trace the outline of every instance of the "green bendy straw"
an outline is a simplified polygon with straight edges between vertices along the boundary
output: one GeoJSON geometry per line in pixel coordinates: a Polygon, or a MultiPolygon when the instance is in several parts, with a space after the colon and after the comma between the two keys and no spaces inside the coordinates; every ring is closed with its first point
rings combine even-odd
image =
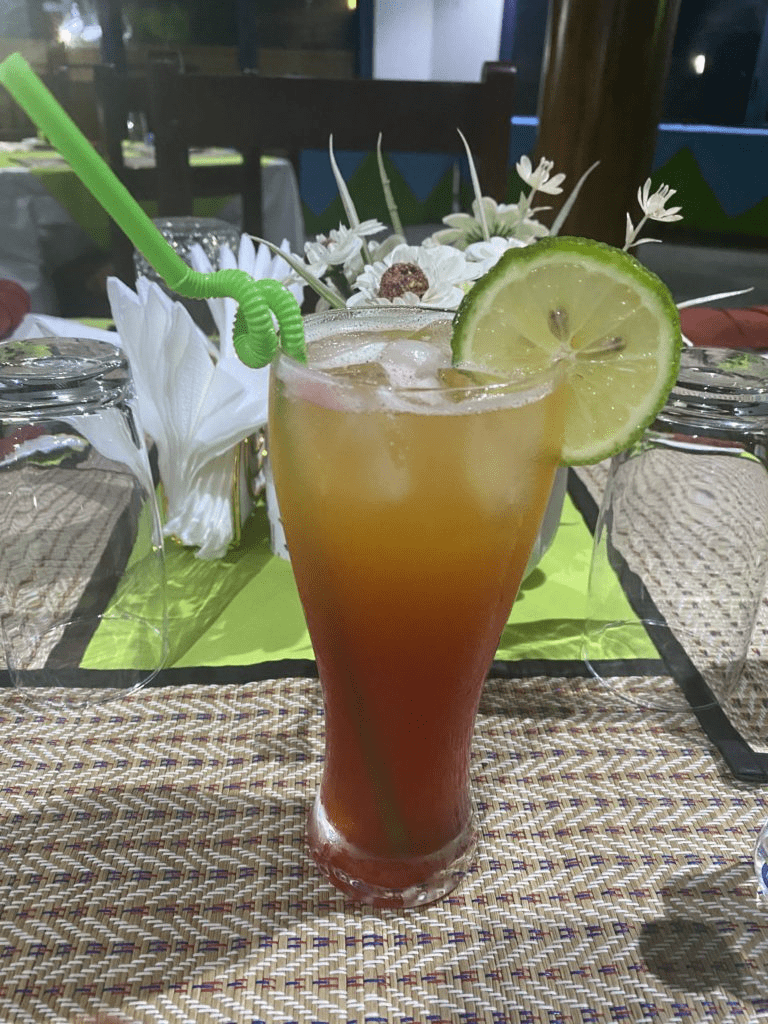
{"type": "Polygon", "coordinates": [[[275,280],[255,280],[240,269],[221,270],[208,274],[196,272],[186,264],[166,241],[136,200],[89,143],[20,53],[13,53],[0,63],[0,81],[71,167],[84,184],[173,291],[190,298],[233,297],[238,303],[234,332],[234,345],[239,358],[250,367],[262,367],[269,363],[278,345],[271,314],[275,313],[280,329],[280,345],[287,354],[302,362],[307,361],[300,308],[292,295],[275,280]]]}

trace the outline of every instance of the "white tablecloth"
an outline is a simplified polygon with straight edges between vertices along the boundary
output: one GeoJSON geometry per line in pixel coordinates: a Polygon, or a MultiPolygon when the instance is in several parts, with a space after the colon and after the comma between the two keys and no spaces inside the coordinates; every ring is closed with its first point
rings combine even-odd
{"type": "MultiPolygon", "coordinates": [[[[51,275],[60,267],[80,257],[95,245],[88,234],[49,193],[40,177],[29,167],[2,167],[0,172],[0,278],[11,279],[22,285],[30,294],[33,312],[57,314],[59,309],[51,275]]],[[[271,158],[262,167],[264,237],[278,244],[287,238],[293,252],[303,252],[304,228],[297,181],[292,165],[285,159],[271,158]]],[[[239,198],[230,202],[216,215],[239,225],[241,207],[239,198]]]]}

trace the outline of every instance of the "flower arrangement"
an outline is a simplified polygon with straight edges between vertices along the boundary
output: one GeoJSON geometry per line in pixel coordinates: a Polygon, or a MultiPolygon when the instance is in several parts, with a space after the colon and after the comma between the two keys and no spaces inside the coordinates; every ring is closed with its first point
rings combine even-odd
{"type": "MultiPolygon", "coordinates": [[[[467,289],[493,266],[507,249],[527,245],[539,238],[557,234],[575,202],[581,187],[598,163],[593,164],[577,182],[551,227],[546,227],[537,217],[550,207],[533,205],[538,194],[561,195],[565,174],[553,174],[553,163],[542,157],[535,168],[528,156],[522,155],[515,168],[528,190],[521,193],[517,203],[503,204],[482,195],[472,155],[463,135],[459,133],[466,149],[474,195],[470,213],[454,213],[443,218],[444,226],[418,245],[407,244],[384,167],[379,136],[377,154],[380,177],[392,224],[391,232],[378,242],[373,239],[388,229],[378,220],[361,220],[336,162],[331,138],[329,146],[330,162],[348,222],[306,243],[304,258],[285,252],[281,254],[294,271],[296,281],[306,282],[318,296],[318,308],[400,304],[456,309],[467,289]]],[[[665,207],[676,191],[663,184],[652,194],[650,178],[637,193],[642,216],[635,227],[628,213],[625,249],[655,239],[637,237],[647,221],[673,221],[681,219],[679,207],[665,207]]],[[[279,249],[266,240],[257,239],[278,255],[279,249]]]]}
{"type": "MultiPolygon", "coordinates": [[[[182,304],[171,299],[157,284],[140,277],[135,292],[113,277],[108,283],[108,295],[117,335],[56,318],[27,315],[15,337],[49,334],[91,336],[119,343],[128,354],[135,380],[139,418],[156,447],[166,508],[165,533],[193,549],[199,559],[221,558],[236,539],[250,503],[239,458],[242,443],[266,423],[268,369],[250,370],[235,355],[232,337],[236,302],[228,298],[207,300],[219,336],[216,342],[206,337],[182,304]]],[[[535,168],[526,155],[515,166],[526,187],[515,204],[502,204],[482,195],[471,153],[467,152],[475,197],[470,212],[445,216],[444,226],[419,245],[407,244],[385,172],[380,138],[377,149],[380,174],[392,226],[380,242],[373,239],[388,229],[377,220],[361,221],[335,160],[331,139],[329,156],[349,223],[306,243],[303,257],[288,248],[243,235],[237,254],[222,246],[219,267],[239,267],[255,279],[272,278],[281,281],[300,302],[307,284],[317,293],[319,307],[403,304],[455,309],[468,289],[510,248],[527,245],[539,238],[558,233],[593,165],[578,181],[549,229],[538,218],[548,207],[534,205],[537,195],[561,195],[564,174],[553,174],[553,162],[542,158],[535,168]]],[[[642,216],[635,226],[628,214],[624,249],[652,240],[638,235],[647,222],[680,220],[680,207],[666,208],[675,191],[663,184],[652,194],[649,180],[637,192],[642,216]]],[[[199,245],[189,256],[194,269],[207,273],[213,269],[199,245]]],[[[273,550],[280,550],[280,525],[272,514],[273,550]]],[[[708,296],[688,303],[692,304],[721,296],[708,296]]],[[[271,498],[267,473],[267,505],[271,498]]]]}

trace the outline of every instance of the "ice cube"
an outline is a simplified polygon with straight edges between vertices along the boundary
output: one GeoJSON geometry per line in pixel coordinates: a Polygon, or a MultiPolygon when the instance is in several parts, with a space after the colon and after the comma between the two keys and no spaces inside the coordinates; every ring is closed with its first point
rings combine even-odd
{"type": "Polygon", "coordinates": [[[335,367],[340,367],[354,363],[359,364],[373,362],[377,360],[387,343],[381,340],[362,341],[354,335],[348,338],[338,338],[324,339],[312,343],[310,347],[310,360],[312,365],[319,369],[328,370],[335,367]]]}
{"type": "Polygon", "coordinates": [[[431,343],[445,349],[450,347],[451,327],[451,319],[447,319],[426,324],[420,328],[409,331],[408,335],[411,340],[431,343]]]}
{"type": "Polygon", "coordinates": [[[437,375],[438,369],[446,364],[446,355],[436,345],[410,340],[404,340],[388,343],[379,357],[379,361],[386,372],[392,385],[401,388],[421,388],[438,387],[439,383],[437,375]]]}
{"type": "Polygon", "coordinates": [[[499,390],[485,392],[481,389],[498,385],[503,385],[506,381],[500,376],[478,370],[451,366],[438,369],[437,375],[444,394],[451,402],[458,403],[474,399],[483,399],[488,395],[497,394],[499,390]]]}

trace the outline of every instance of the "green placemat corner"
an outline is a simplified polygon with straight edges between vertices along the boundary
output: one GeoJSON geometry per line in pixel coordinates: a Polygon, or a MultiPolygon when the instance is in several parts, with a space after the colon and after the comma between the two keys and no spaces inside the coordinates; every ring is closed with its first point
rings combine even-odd
{"type": "MultiPolygon", "coordinates": [[[[170,647],[167,667],[242,666],[289,659],[312,659],[314,655],[290,565],[271,553],[266,509],[261,501],[244,527],[241,543],[220,560],[206,561],[196,558],[193,551],[171,541],[166,544],[170,647]]],[[[501,639],[496,658],[505,661],[542,660],[569,661],[582,659],[582,627],[592,545],[591,535],[572,499],[566,496],[559,529],[550,548],[522,586],[501,639]]],[[[118,662],[125,667],[146,667],[134,663],[137,653],[123,622],[117,630],[106,616],[86,651],[83,667],[105,668],[118,662]]],[[[617,581],[613,605],[618,620],[636,621],[636,617],[617,581]]],[[[632,642],[634,658],[656,658],[655,648],[634,629],[632,642]]]]}

